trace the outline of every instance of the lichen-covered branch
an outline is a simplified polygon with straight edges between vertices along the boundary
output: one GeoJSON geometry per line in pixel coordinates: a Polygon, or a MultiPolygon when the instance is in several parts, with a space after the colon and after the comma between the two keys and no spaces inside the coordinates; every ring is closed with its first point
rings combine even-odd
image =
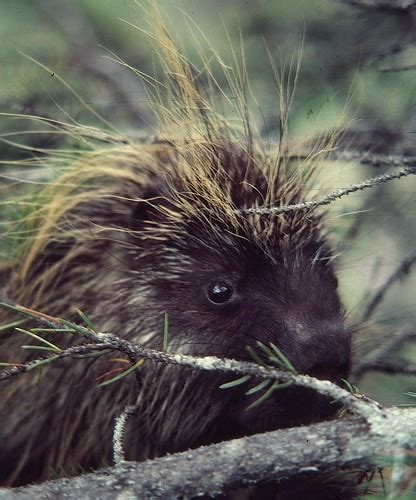
{"type": "Polygon", "coordinates": [[[4,381],[16,375],[61,358],[68,358],[97,351],[110,350],[117,350],[124,353],[131,359],[146,359],[167,364],[176,364],[196,370],[200,370],[241,375],[248,375],[285,383],[290,382],[296,385],[312,389],[347,407],[353,413],[368,418],[369,410],[376,411],[379,407],[376,402],[360,398],[331,382],[314,378],[307,375],[301,375],[269,366],[261,366],[253,362],[239,361],[232,359],[223,359],[212,356],[200,357],[164,352],[151,349],[136,344],[111,333],[96,333],[87,328],[22,307],[8,304],[0,303],[1,306],[29,315],[35,316],[39,322],[43,322],[57,330],[62,327],[70,325],[75,328],[78,333],[96,342],[85,345],[77,346],[55,352],[49,356],[43,357],[26,364],[15,366],[0,373],[0,381],[4,381]]]}
{"type": "Polygon", "coordinates": [[[115,467],[71,479],[63,479],[9,491],[10,499],[54,498],[107,500],[115,498],[188,498],[200,495],[214,495],[230,489],[256,484],[260,481],[312,476],[324,471],[334,471],[345,468],[365,468],[378,463],[378,459],[383,459],[383,466],[389,457],[393,459],[398,450],[416,450],[416,410],[385,409],[375,424],[370,425],[360,418],[354,418],[322,423],[309,426],[275,431],[212,445],[142,463],[123,463],[115,467]]]}

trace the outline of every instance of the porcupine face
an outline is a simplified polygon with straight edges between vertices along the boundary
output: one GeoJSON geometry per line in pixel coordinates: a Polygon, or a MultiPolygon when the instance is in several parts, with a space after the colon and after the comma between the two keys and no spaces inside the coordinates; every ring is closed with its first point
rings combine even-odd
{"type": "MultiPolygon", "coordinates": [[[[140,265],[137,277],[144,280],[151,292],[151,300],[160,306],[160,316],[167,311],[169,318],[170,351],[199,356],[212,355],[252,361],[246,349],[247,345],[261,353],[256,342],[273,343],[280,348],[299,372],[335,381],[347,376],[350,364],[350,338],[343,324],[343,313],[337,290],[337,283],[327,244],[321,236],[318,223],[310,218],[301,218],[290,215],[280,218],[263,218],[259,230],[259,221],[251,216],[244,217],[237,232],[232,232],[217,218],[207,219],[203,225],[201,216],[193,219],[188,216],[174,225],[163,219],[162,213],[147,210],[140,218],[150,220],[141,224],[140,231],[144,238],[139,244],[145,249],[136,260],[140,265]],[[156,227],[160,232],[161,240],[146,237],[147,232],[153,233],[156,227]],[[259,236],[265,228],[269,230],[267,240],[259,236]]],[[[225,391],[218,389],[213,392],[214,404],[221,400],[226,408],[221,414],[221,431],[218,439],[226,438],[322,420],[337,409],[320,396],[306,389],[292,388],[280,390],[259,406],[246,412],[246,408],[260,395],[246,396],[250,384],[225,391]]],[[[204,374],[204,384],[210,385],[210,374],[204,374]]]]}

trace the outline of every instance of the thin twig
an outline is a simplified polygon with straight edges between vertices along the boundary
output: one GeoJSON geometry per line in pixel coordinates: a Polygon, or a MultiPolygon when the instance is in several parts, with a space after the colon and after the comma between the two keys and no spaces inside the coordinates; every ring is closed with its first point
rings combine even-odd
{"type": "Polygon", "coordinates": [[[42,363],[46,364],[60,359],[69,358],[75,358],[89,354],[95,351],[102,351],[108,349],[113,349],[113,345],[108,343],[91,343],[71,347],[55,353],[49,356],[40,357],[25,364],[17,364],[9,363],[15,366],[11,368],[0,371],[0,382],[7,380],[17,375],[30,371],[38,366],[42,363]]]}
{"type": "Polygon", "coordinates": [[[373,369],[377,370],[377,367],[388,366],[385,360],[389,356],[410,340],[416,340],[416,331],[404,331],[398,332],[390,337],[388,341],[381,341],[379,346],[370,352],[359,361],[353,365],[352,372],[350,376],[350,381],[355,384],[363,374],[373,369]]]}
{"type": "Polygon", "coordinates": [[[416,364],[412,363],[406,364],[400,364],[394,363],[384,362],[381,364],[374,363],[372,364],[370,363],[365,366],[365,371],[373,371],[385,373],[393,375],[397,375],[416,376],[416,364]]]}
{"type": "Polygon", "coordinates": [[[361,322],[368,320],[373,314],[378,306],[380,305],[389,289],[397,282],[401,280],[408,275],[412,268],[416,263],[416,252],[402,261],[396,269],[392,273],[387,279],[383,285],[379,288],[377,292],[367,306],[361,318],[361,322]]]}
{"type": "Polygon", "coordinates": [[[52,355],[0,372],[0,381],[8,379],[18,374],[23,373],[34,368],[40,363],[45,364],[58,359],[92,351],[109,349],[121,351],[129,357],[148,359],[161,363],[179,365],[193,369],[223,373],[231,373],[247,375],[283,382],[291,382],[297,386],[306,387],[316,391],[347,407],[351,412],[365,417],[379,407],[376,402],[359,398],[329,381],[316,379],[307,375],[300,375],[287,371],[259,365],[251,362],[239,361],[232,359],[223,359],[212,356],[198,358],[193,356],[163,352],[144,347],[110,333],[96,333],[86,328],[58,318],[54,318],[21,306],[18,307],[0,302],[0,306],[20,312],[27,316],[36,316],[38,321],[43,322],[59,331],[59,326],[73,326],[77,332],[91,340],[96,340],[98,344],[90,344],[68,348],[52,355]]]}
{"type": "Polygon", "coordinates": [[[125,429],[128,419],[131,416],[138,410],[138,404],[126,406],[120,415],[116,417],[114,430],[113,437],[113,460],[116,466],[126,461],[123,444],[125,429]]]}
{"type": "Polygon", "coordinates": [[[382,68],[379,69],[380,72],[400,72],[407,71],[416,70],[416,64],[412,64],[414,65],[393,66],[382,68]]]}
{"type": "Polygon", "coordinates": [[[377,167],[384,166],[401,168],[400,167],[416,167],[416,156],[401,154],[394,154],[372,153],[353,150],[333,150],[329,156],[331,159],[335,159],[347,162],[358,162],[362,164],[377,167]]]}
{"type": "Polygon", "coordinates": [[[410,1],[403,5],[395,3],[390,1],[374,0],[341,0],[342,3],[355,7],[356,7],[371,11],[371,10],[375,11],[388,13],[395,14],[408,14],[412,8],[416,6],[416,1],[410,1]]]}
{"type": "Polygon", "coordinates": [[[411,165],[413,166],[406,167],[392,173],[387,173],[334,191],[318,199],[290,205],[271,207],[266,207],[239,209],[235,211],[238,214],[257,214],[261,215],[270,214],[276,215],[277,214],[286,213],[299,210],[312,209],[321,206],[328,205],[338,199],[348,195],[368,188],[373,187],[392,180],[397,179],[411,175],[416,174],[416,165],[411,165]]]}

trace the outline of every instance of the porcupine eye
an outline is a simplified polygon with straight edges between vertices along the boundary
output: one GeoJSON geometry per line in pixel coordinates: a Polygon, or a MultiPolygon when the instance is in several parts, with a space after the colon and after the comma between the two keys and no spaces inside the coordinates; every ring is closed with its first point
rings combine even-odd
{"type": "Polygon", "coordinates": [[[227,302],[232,298],[233,292],[233,288],[226,283],[222,282],[217,282],[219,283],[214,283],[210,285],[207,291],[207,296],[210,302],[217,305],[223,304],[227,302]]]}

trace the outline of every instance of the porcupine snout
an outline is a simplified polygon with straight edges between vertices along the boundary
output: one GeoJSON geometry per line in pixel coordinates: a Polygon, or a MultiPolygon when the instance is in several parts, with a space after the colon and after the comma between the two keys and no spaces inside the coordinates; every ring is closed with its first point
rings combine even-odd
{"type": "Polygon", "coordinates": [[[298,322],[292,321],[288,327],[288,334],[291,338],[289,342],[282,340],[282,349],[286,352],[289,359],[299,373],[309,375],[320,379],[331,380],[337,382],[341,378],[347,378],[350,369],[351,357],[351,342],[350,335],[348,331],[341,321],[326,320],[313,323],[298,322]]]}

